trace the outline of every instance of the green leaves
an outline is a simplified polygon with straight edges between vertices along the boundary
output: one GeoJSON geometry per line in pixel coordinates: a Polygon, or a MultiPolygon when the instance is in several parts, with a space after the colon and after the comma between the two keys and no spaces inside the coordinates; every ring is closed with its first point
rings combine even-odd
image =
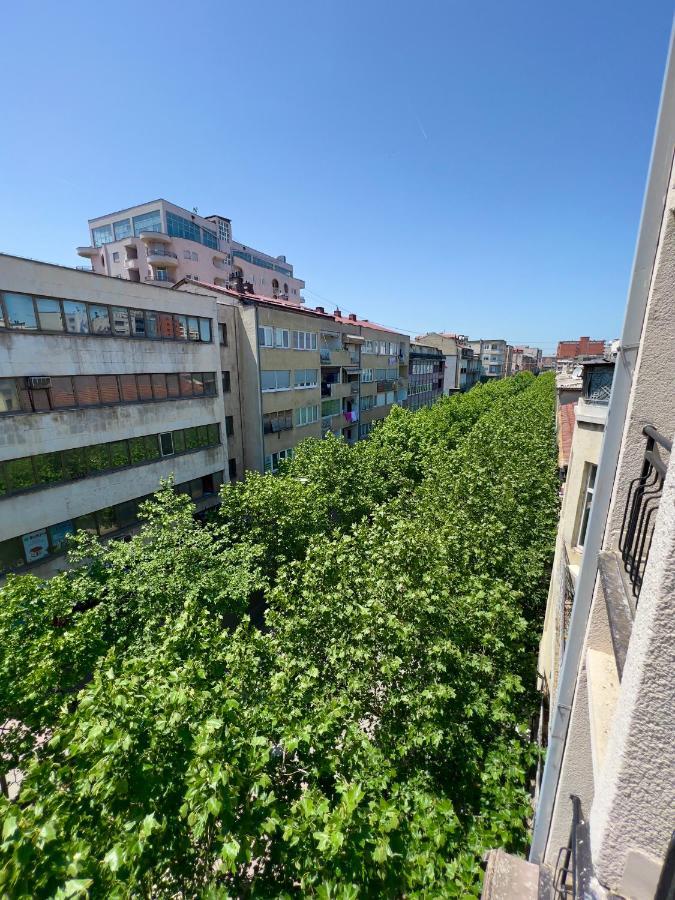
{"type": "Polygon", "coordinates": [[[520,850],[526,840],[528,770],[534,760],[524,724],[534,707],[536,639],[545,602],[557,511],[552,379],[526,376],[481,387],[414,413],[397,409],[363,442],[352,448],[335,439],[305,442],[279,477],[253,475],[224,489],[222,511],[207,527],[194,523],[189,504],[167,486],[145,510],[146,529],[130,543],[101,545],[81,537],[74,554],[76,568],[51,580],[9,579],[0,599],[0,626],[9,640],[0,650],[0,700],[12,723],[1,738],[4,766],[25,771],[19,804],[1,799],[0,894],[10,896],[162,896],[479,897],[482,853],[495,844],[520,850]],[[254,628],[244,611],[266,609],[254,628]]]}

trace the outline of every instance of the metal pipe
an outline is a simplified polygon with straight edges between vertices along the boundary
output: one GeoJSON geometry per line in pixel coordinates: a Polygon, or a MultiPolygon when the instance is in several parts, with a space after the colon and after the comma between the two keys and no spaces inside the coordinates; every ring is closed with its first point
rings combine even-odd
{"type": "MultiPolygon", "coordinates": [[[[600,458],[594,498],[587,530],[583,557],[576,590],[565,653],[562,663],[557,696],[551,718],[549,745],[535,819],[529,860],[534,863],[543,863],[546,854],[570,719],[575,696],[589,614],[597,577],[598,555],[602,547],[627,413],[632,383],[632,366],[616,366],[600,458]]],[[[675,31],[671,31],[671,39],[637,240],[621,341],[621,356],[639,347],[668,188],[675,144],[675,64],[674,43],[675,31]]]]}

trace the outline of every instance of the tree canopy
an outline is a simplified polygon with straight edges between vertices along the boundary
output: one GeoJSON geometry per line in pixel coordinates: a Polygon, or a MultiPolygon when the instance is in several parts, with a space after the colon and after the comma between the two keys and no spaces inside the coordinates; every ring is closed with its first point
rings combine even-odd
{"type": "Polygon", "coordinates": [[[166,486],[143,508],[144,528],[131,541],[100,544],[86,535],[72,539],[72,569],[47,581],[30,576],[10,577],[0,592],[0,708],[6,721],[0,748],[5,772],[19,766],[25,774],[18,797],[2,803],[0,893],[13,897],[380,897],[479,896],[482,854],[492,845],[523,849],[529,812],[528,775],[535,756],[527,726],[534,704],[536,636],[544,607],[557,518],[553,379],[525,374],[440,401],[414,413],[396,407],[369,439],[351,447],[334,438],[304,442],[278,476],[248,474],[245,481],[223,487],[221,509],[206,525],[194,521],[189,499],[166,486]],[[249,611],[262,605],[265,616],[253,622],[249,611]]]}

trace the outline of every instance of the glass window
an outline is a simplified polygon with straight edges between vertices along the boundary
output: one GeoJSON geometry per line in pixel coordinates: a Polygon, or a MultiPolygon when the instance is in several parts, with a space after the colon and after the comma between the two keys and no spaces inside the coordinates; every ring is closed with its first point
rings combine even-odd
{"type": "Polygon", "coordinates": [[[89,309],[90,329],[92,334],[111,334],[111,329],[108,306],[89,305],[89,309]]]}
{"type": "Polygon", "coordinates": [[[64,331],[64,326],[61,311],[61,306],[58,300],[47,298],[36,298],[35,303],[36,305],[39,328],[46,331],[64,331]]]}
{"type": "Polygon", "coordinates": [[[130,315],[131,331],[132,336],[140,337],[144,337],[146,333],[145,326],[145,315],[143,310],[129,310],[130,315]]]}
{"type": "Polygon", "coordinates": [[[113,375],[106,375],[104,376],[98,376],[98,382],[100,402],[108,404],[120,402],[120,396],[117,376],[113,375]]]}
{"type": "Polygon", "coordinates": [[[159,446],[157,435],[147,435],[145,439],[146,445],[147,459],[151,460],[158,459],[160,455],[159,446]]]}
{"type": "Polygon", "coordinates": [[[166,375],[167,394],[169,398],[175,398],[180,396],[179,376],[173,372],[166,375]]]}
{"type": "Polygon", "coordinates": [[[185,438],[185,449],[188,450],[197,449],[199,445],[198,429],[194,427],[183,430],[185,438]]]}
{"type": "Polygon", "coordinates": [[[118,527],[114,507],[109,507],[96,511],[96,517],[98,525],[99,534],[104,535],[116,531],[118,527]]]}
{"type": "Polygon", "coordinates": [[[93,534],[98,534],[96,518],[94,513],[90,513],[76,518],[73,521],[74,526],[76,531],[84,531],[93,534]]]}
{"type": "Polygon", "coordinates": [[[109,225],[100,226],[92,229],[92,234],[93,242],[95,247],[100,247],[105,244],[113,242],[113,230],[112,225],[108,224],[109,225]]]}
{"type": "Polygon", "coordinates": [[[177,430],[172,433],[173,437],[174,451],[176,453],[180,453],[185,451],[185,435],[183,430],[177,430]]]}
{"type": "Polygon", "coordinates": [[[167,398],[167,394],[166,375],[162,373],[151,374],[151,380],[153,396],[155,400],[163,400],[167,398]]]}
{"type": "Polygon", "coordinates": [[[146,336],[152,339],[156,339],[160,336],[157,315],[157,313],[153,311],[146,311],[145,315],[146,325],[146,336]]]}
{"type": "Polygon", "coordinates": [[[195,395],[202,395],[204,392],[203,378],[201,373],[193,373],[192,376],[193,390],[195,395]]]}
{"type": "Polygon", "coordinates": [[[16,385],[15,379],[10,378],[0,379],[0,414],[10,412],[17,412],[21,410],[19,395],[16,385]]]}
{"type": "Polygon", "coordinates": [[[129,440],[130,455],[132,464],[136,464],[144,462],[151,457],[148,456],[148,450],[145,437],[137,437],[129,440]]]}
{"type": "Polygon", "coordinates": [[[131,500],[115,505],[115,513],[117,522],[119,528],[128,527],[135,523],[137,518],[138,502],[137,500],[131,500]]]}
{"type": "Polygon", "coordinates": [[[35,484],[47,484],[57,482],[63,480],[63,472],[60,452],[41,454],[34,457],[35,484]]]}
{"type": "Polygon", "coordinates": [[[86,304],[68,300],[62,301],[64,315],[66,326],[66,330],[71,333],[81,334],[85,334],[89,333],[89,325],[86,304]]]}
{"type": "Polygon", "coordinates": [[[159,337],[166,339],[172,339],[174,336],[173,319],[171,314],[158,312],[153,314],[156,316],[157,324],[157,332],[159,337]]]}
{"type": "Polygon", "coordinates": [[[96,376],[78,375],[73,377],[78,406],[96,405],[100,402],[100,398],[96,376]]]}
{"type": "Polygon", "coordinates": [[[138,390],[135,375],[131,374],[119,375],[119,380],[121,392],[121,399],[126,402],[133,402],[138,400],[138,390]]]}
{"type": "MultiPolygon", "coordinates": [[[[207,426],[208,430],[208,444],[220,444],[219,427],[217,423],[215,424],[211,424],[207,426]]],[[[232,432],[228,431],[228,434],[233,434],[233,426],[231,423],[232,432]]],[[[231,420],[232,420],[232,417],[226,417],[231,420]]]]}
{"type": "Polygon", "coordinates": [[[21,330],[37,330],[37,321],[32,297],[27,295],[8,293],[4,293],[3,296],[7,322],[8,327],[21,330]]]}
{"type": "Polygon", "coordinates": [[[57,551],[65,546],[69,535],[74,533],[74,526],[72,521],[64,521],[64,522],[53,525],[48,528],[49,541],[53,551],[57,551]]]}
{"type": "Polygon", "coordinates": [[[237,476],[237,469],[236,458],[231,458],[228,462],[228,468],[229,480],[232,481],[236,480],[237,476]]]}
{"type": "Polygon", "coordinates": [[[274,330],[275,346],[278,348],[288,348],[290,343],[289,334],[289,330],[285,329],[275,328],[274,330]]]}
{"type": "Polygon", "coordinates": [[[199,337],[202,342],[211,342],[211,319],[201,318],[199,320],[199,337]]]}
{"type": "Polygon", "coordinates": [[[227,346],[228,342],[227,333],[227,325],[224,323],[219,323],[218,327],[219,333],[219,340],[221,345],[227,346]]]}
{"type": "Polygon", "coordinates": [[[33,462],[29,456],[24,458],[7,461],[4,465],[5,473],[8,483],[9,490],[14,491],[24,490],[33,487],[36,483],[33,467],[33,462]]]}
{"type": "Polygon", "coordinates": [[[204,227],[202,227],[202,241],[204,245],[213,249],[218,249],[217,237],[215,233],[204,227]]]}
{"type": "Polygon", "coordinates": [[[577,543],[579,547],[584,547],[587,529],[594,492],[595,482],[597,470],[597,465],[593,464],[588,464],[587,468],[585,493],[583,499],[578,539],[577,543]]]}
{"type": "Polygon", "coordinates": [[[172,436],[172,432],[166,432],[159,435],[160,452],[162,457],[173,455],[174,451],[172,436]]]}
{"type": "Polygon", "coordinates": [[[82,478],[86,476],[88,471],[85,448],[72,448],[62,452],[62,458],[64,477],[65,480],[74,480],[82,478]]]}
{"type": "Polygon", "coordinates": [[[128,444],[126,440],[114,441],[109,445],[110,451],[110,463],[112,468],[117,468],[129,465],[130,460],[129,453],[128,444]]]}
{"type": "Polygon", "coordinates": [[[32,406],[35,411],[46,411],[50,410],[48,391],[44,389],[32,389],[29,391],[32,403],[32,406]]]}
{"type": "Polygon", "coordinates": [[[214,396],[216,393],[216,384],[215,373],[203,373],[202,376],[204,394],[208,396],[214,396]]]}
{"type": "Polygon", "coordinates": [[[180,393],[182,397],[188,396],[192,396],[193,390],[193,386],[192,377],[191,373],[180,373],[179,380],[180,378],[180,393]]]}
{"type": "Polygon", "coordinates": [[[139,400],[152,400],[153,398],[151,380],[149,374],[139,374],[137,377],[137,381],[139,396],[139,400]]]}
{"type": "Polygon", "coordinates": [[[122,307],[111,307],[112,333],[116,335],[127,336],[130,334],[129,314],[127,309],[122,307]]]}
{"type": "Polygon", "coordinates": [[[201,234],[199,225],[172,212],[166,211],[167,225],[167,231],[170,236],[178,237],[199,242],[201,242],[201,234]]]}
{"type": "Polygon", "coordinates": [[[306,388],[316,386],[318,382],[318,369],[304,369],[295,371],[295,388],[306,388]]]}
{"type": "Polygon", "coordinates": [[[95,474],[99,472],[104,471],[110,468],[110,463],[109,446],[106,444],[91,445],[87,449],[87,455],[88,469],[90,474],[95,474]]]}
{"type": "Polygon", "coordinates": [[[261,387],[262,391],[286,390],[290,388],[290,371],[282,370],[261,371],[261,387]]]}
{"type": "Polygon", "coordinates": [[[187,317],[182,315],[174,315],[174,330],[175,338],[179,340],[187,340],[188,329],[187,328],[187,317]]]}
{"type": "Polygon", "coordinates": [[[274,344],[274,329],[270,326],[259,326],[258,331],[259,347],[272,347],[274,344]]]}
{"type": "Polygon", "coordinates": [[[130,236],[132,233],[131,222],[129,218],[113,222],[114,237],[116,242],[117,241],[130,236]]]}
{"type": "Polygon", "coordinates": [[[20,538],[16,537],[6,541],[0,542],[0,572],[6,572],[21,566],[25,561],[22,542],[20,538]]]}
{"type": "Polygon", "coordinates": [[[231,390],[231,374],[229,370],[227,370],[222,372],[222,387],[223,393],[229,393],[231,390]]]}
{"type": "Polygon", "coordinates": [[[138,236],[143,232],[161,232],[161,219],[159,210],[155,210],[144,214],[133,217],[133,223],[134,235],[138,236]]]}
{"type": "Polygon", "coordinates": [[[199,325],[197,317],[188,317],[187,324],[188,322],[188,334],[189,340],[194,341],[199,341],[199,325]]]}
{"type": "Polygon", "coordinates": [[[234,434],[233,416],[226,416],[225,420],[226,424],[226,435],[229,437],[233,436],[234,434]]]}

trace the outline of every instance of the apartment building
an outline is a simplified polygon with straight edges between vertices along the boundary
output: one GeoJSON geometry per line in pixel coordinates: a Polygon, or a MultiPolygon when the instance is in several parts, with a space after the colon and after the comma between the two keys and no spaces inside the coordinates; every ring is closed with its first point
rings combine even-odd
{"type": "Polygon", "coordinates": [[[541,372],[556,371],[557,365],[557,361],[555,356],[541,356],[540,368],[541,372]]]}
{"type": "Polygon", "coordinates": [[[407,408],[412,410],[431,405],[444,394],[445,359],[440,348],[416,341],[411,341],[409,353],[408,384],[408,395],[407,408]]]}
{"type": "MultiPolygon", "coordinates": [[[[584,542],[576,574],[569,588],[567,621],[552,634],[564,591],[559,582],[567,567],[558,565],[553,574],[540,662],[546,672],[558,672],[544,697],[540,729],[547,757],[538,789],[529,863],[497,850],[489,855],[483,893],[484,898],[536,898],[569,897],[665,900],[675,892],[675,643],[672,636],[675,607],[675,467],[672,463],[672,439],[675,432],[675,308],[672,301],[675,286],[675,63],[672,44],[645,196],[623,328],[607,407],[608,375],[601,363],[583,366],[584,395],[577,405],[577,415],[602,415],[605,427],[597,462],[571,459],[558,544],[584,542]],[[552,651],[559,639],[558,662],[552,651]]],[[[571,456],[577,453],[576,431],[571,456]]]]}
{"type": "Polygon", "coordinates": [[[557,346],[556,358],[559,360],[566,359],[575,359],[583,357],[592,357],[603,356],[605,351],[605,340],[592,340],[587,336],[583,336],[576,340],[564,340],[559,342],[557,346]]]}
{"type": "Polygon", "coordinates": [[[216,503],[219,485],[228,478],[227,430],[221,393],[221,363],[217,341],[216,304],[208,297],[189,297],[142,283],[116,279],[0,254],[0,573],[29,570],[49,575],[64,565],[63,546],[66,535],[82,529],[106,537],[122,535],[135,527],[138,503],[157,489],[161,479],[173,474],[176,484],[193,498],[198,512],[216,503]]]}
{"type": "Polygon", "coordinates": [[[540,348],[523,346],[515,346],[507,345],[507,358],[506,369],[507,375],[511,376],[523,371],[529,371],[537,375],[541,369],[542,352],[540,348]]]}
{"type": "Polygon", "coordinates": [[[468,342],[475,355],[479,357],[481,366],[481,379],[488,380],[504,378],[507,373],[507,367],[508,345],[506,341],[501,339],[483,339],[468,342]]]}
{"type": "Polygon", "coordinates": [[[251,284],[255,294],[272,297],[282,297],[295,304],[304,303],[301,292],[305,282],[294,276],[293,267],[283,255],[275,257],[233,240],[231,219],[217,215],[202,216],[162,199],[158,199],[89,220],[90,244],[76,248],[79,255],[90,260],[92,270],[98,274],[110,275],[127,280],[156,284],[167,287],[186,279],[223,286],[229,285],[232,278],[238,277],[251,284]]]}
{"type": "Polygon", "coordinates": [[[239,417],[234,424],[234,434],[241,433],[243,469],[276,472],[281,462],[291,456],[296,445],[306,438],[319,438],[330,432],[352,444],[369,434],[374,423],[386,416],[394,403],[403,405],[407,399],[409,337],[351,314],[345,316],[339,309],[329,314],[322,306],[314,309],[254,294],[240,286],[239,290],[186,280],[175,285],[177,290],[205,294],[217,301],[219,325],[225,324],[225,315],[232,318],[237,358],[239,417]]]}
{"type": "Polygon", "coordinates": [[[466,335],[444,332],[432,332],[417,336],[416,341],[439,348],[444,355],[444,371],[443,394],[448,396],[459,391],[469,390],[474,384],[480,381],[482,370],[480,360],[480,354],[475,351],[466,335]]]}

